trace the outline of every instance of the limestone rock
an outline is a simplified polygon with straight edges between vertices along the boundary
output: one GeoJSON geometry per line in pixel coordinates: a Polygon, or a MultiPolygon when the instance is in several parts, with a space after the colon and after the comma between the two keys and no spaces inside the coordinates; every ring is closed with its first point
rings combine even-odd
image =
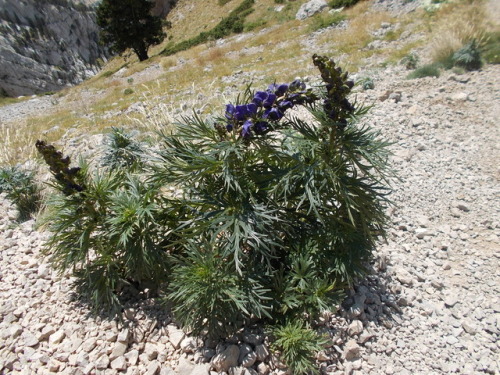
{"type": "Polygon", "coordinates": [[[303,4],[299,9],[296,15],[296,19],[299,20],[303,20],[309,17],[310,17],[328,7],[328,3],[324,0],[312,0],[308,2],[303,4]]]}
{"type": "Polygon", "coordinates": [[[227,371],[231,367],[236,367],[238,364],[238,359],[240,351],[238,345],[229,345],[225,350],[215,356],[212,360],[212,364],[216,371],[220,372],[223,371],[227,371]]]}
{"type": "Polygon", "coordinates": [[[346,344],[344,348],[343,354],[343,358],[347,360],[352,360],[358,358],[360,354],[360,348],[358,344],[357,344],[355,340],[349,340],[346,344]]]}

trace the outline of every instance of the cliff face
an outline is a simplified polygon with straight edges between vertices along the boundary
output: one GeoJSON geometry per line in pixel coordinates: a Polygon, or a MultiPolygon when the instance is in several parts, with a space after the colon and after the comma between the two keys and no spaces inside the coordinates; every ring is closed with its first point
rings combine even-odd
{"type": "Polygon", "coordinates": [[[58,90],[66,86],[76,84],[96,73],[99,67],[99,59],[105,59],[107,55],[106,49],[99,45],[99,29],[95,22],[95,10],[91,5],[96,1],[88,0],[84,3],[76,3],[65,0],[0,0],[0,93],[15,96],[58,90]]]}

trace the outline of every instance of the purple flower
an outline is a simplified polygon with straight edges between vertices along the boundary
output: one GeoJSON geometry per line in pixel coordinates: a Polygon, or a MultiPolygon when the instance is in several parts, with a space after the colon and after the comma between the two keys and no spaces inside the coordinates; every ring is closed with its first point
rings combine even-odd
{"type": "Polygon", "coordinates": [[[235,111],[235,106],[231,104],[227,104],[226,107],[226,111],[225,116],[228,120],[232,119],[235,111]]]}
{"type": "Polygon", "coordinates": [[[290,91],[302,91],[306,89],[306,87],[305,83],[300,80],[297,79],[290,83],[289,87],[290,91]]]}
{"type": "Polygon", "coordinates": [[[268,128],[268,123],[264,121],[259,121],[254,125],[254,129],[257,134],[263,134],[268,128]]]}
{"type": "Polygon", "coordinates": [[[247,109],[247,114],[251,116],[252,115],[256,115],[257,113],[258,106],[254,103],[249,103],[251,104],[246,105],[247,109]]]}
{"type": "Polygon", "coordinates": [[[267,109],[264,113],[263,118],[268,118],[275,121],[280,120],[283,116],[284,114],[279,109],[274,107],[274,108],[267,109]]]}
{"type": "Polygon", "coordinates": [[[247,106],[245,105],[238,105],[235,107],[234,118],[239,121],[243,121],[246,119],[248,112],[247,106]]]}
{"type": "Polygon", "coordinates": [[[233,124],[229,123],[226,125],[226,128],[229,133],[230,132],[233,130],[233,124]]]}
{"type": "Polygon", "coordinates": [[[276,95],[271,93],[269,93],[268,97],[263,103],[263,107],[266,108],[271,108],[276,100],[276,95]]]}
{"type": "Polygon", "coordinates": [[[251,128],[253,124],[252,120],[248,119],[250,120],[246,120],[242,128],[241,134],[244,138],[248,138],[252,135],[251,132],[251,128]]]}
{"type": "Polygon", "coordinates": [[[279,96],[283,96],[288,91],[289,87],[287,84],[282,84],[278,86],[275,92],[276,95],[279,96]]]}
{"type": "Polygon", "coordinates": [[[272,84],[268,86],[268,91],[277,95],[278,96],[282,96],[288,91],[288,87],[289,88],[287,84],[272,84]]]}
{"type": "Polygon", "coordinates": [[[288,100],[284,99],[286,100],[281,101],[278,106],[279,106],[280,110],[285,111],[288,109],[292,108],[295,105],[291,102],[293,101],[288,100]]]}
{"type": "Polygon", "coordinates": [[[267,92],[261,91],[257,91],[259,92],[256,92],[252,101],[253,101],[253,103],[260,107],[261,106],[262,106],[264,101],[268,99],[269,93],[267,92]]]}

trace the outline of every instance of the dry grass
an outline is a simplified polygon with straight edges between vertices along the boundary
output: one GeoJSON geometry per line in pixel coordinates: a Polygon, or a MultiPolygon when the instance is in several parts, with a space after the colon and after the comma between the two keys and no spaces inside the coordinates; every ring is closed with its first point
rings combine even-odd
{"type": "Polygon", "coordinates": [[[485,22],[488,18],[485,11],[484,1],[462,1],[442,7],[435,15],[436,19],[433,29],[431,41],[431,57],[433,61],[442,61],[448,57],[467,43],[474,40],[481,46],[486,42],[486,32],[488,28],[487,22],[485,22]]]}
{"type": "Polygon", "coordinates": [[[17,124],[16,126],[0,125],[0,138],[2,141],[0,144],[0,166],[7,165],[15,165],[34,158],[36,154],[35,143],[36,140],[35,135],[27,126],[20,126],[17,124]]]}
{"type": "MultiPolygon", "coordinates": [[[[34,137],[51,128],[43,137],[50,141],[56,141],[69,129],[75,129],[76,134],[105,132],[110,126],[128,125],[153,135],[160,130],[170,131],[174,126],[177,117],[195,111],[203,114],[222,113],[224,104],[236,98],[223,96],[227,86],[242,90],[251,81],[254,88],[261,88],[274,81],[281,82],[289,81],[298,76],[316,76],[317,72],[310,59],[313,53],[326,54],[335,58],[343,67],[352,72],[360,68],[368,57],[377,54],[386,58],[386,62],[396,62],[424,42],[422,37],[418,42],[400,43],[398,48],[371,50],[365,47],[374,39],[372,32],[380,27],[382,22],[400,23],[402,28],[384,39],[391,41],[399,36],[400,32],[411,25],[415,32],[424,32],[437,36],[448,27],[451,34],[463,44],[463,40],[471,35],[481,35],[480,20],[483,15],[479,1],[465,0],[451,6],[446,6],[426,19],[423,11],[395,19],[385,12],[371,12],[369,1],[364,1],[345,11],[350,25],[346,31],[335,29],[325,31],[316,38],[317,48],[313,48],[306,42],[309,36],[309,26],[314,20],[299,21],[286,19],[304,2],[286,2],[287,9],[280,13],[276,12],[274,0],[262,0],[255,5],[255,12],[248,17],[249,22],[265,21],[267,27],[258,32],[227,37],[224,44],[206,43],[169,57],[155,56],[146,62],[138,63],[134,55],[112,58],[102,71],[113,72],[107,77],[102,73],[78,86],[64,91],[66,109],[30,120],[27,124],[9,130],[8,138],[5,127],[1,128],[2,139],[9,139],[2,146],[2,155],[11,162],[17,154],[27,159],[33,152],[29,145],[34,137]],[[144,70],[154,63],[159,64],[167,72],[154,80],[143,84],[127,82],[126,77],[144,70]],[[113,75],[123,67],[127,68],[123,78],[113,75]],[[123,95],[124,87],[132,87],[134,94],[123,95]],[[240,78],[236,72],[244,71],[244,78],[240,78]],[[132,112],[128,110],[133,103],[136,110],[132,112]]],[[[215,0],[209,0],[197,3],[196,12],[189,10],[194,3],[186,0],[178,2],[180,6],[168,17],[177,17],[178,21],[172,20],[174,27],[170,32],[175,42],[186,39],[208,29],[219,20],[221,14],[226,14],[241,2],[234,0],[221,8],[215,0]]],[[[164,48],[165,42],[151,50],[151,55],[164,48]]],[[[442,44],[448,46],[454,44],[447,39],[442,44]]]]}

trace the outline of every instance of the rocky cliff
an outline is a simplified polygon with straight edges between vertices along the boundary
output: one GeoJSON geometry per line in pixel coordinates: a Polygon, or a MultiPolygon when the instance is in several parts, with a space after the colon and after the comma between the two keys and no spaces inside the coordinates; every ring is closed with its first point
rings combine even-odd
{"type": "Polygon", "coordinates": [[[0,0],[0,94],[15,96],[58,90],[66,86],[76,84],[98,72],[100,59],[105,59],[107,55],[106,50],[98,44],[99,30],[95,22],[95,10],[91,5],[94,1],[78,3],[65,0],[0,0]]]}

